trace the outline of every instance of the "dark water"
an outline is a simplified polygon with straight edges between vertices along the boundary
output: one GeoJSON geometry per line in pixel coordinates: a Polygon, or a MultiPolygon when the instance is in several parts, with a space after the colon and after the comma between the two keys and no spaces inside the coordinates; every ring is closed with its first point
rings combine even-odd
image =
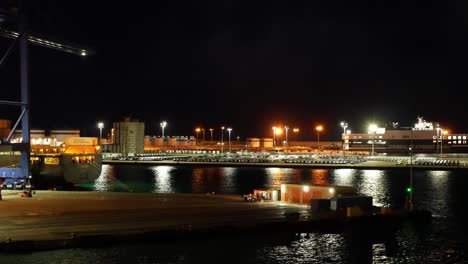
{"type": "MultiPolygon", "coordinates": [[[[96,191],[121,191],[167,193],[203,193],[212,192],[226,194],[240,194],[248,193],[254,189],[279,189],[281,183],[298,183],[352,185],[362,194],[373,196],[375,205],[403,206],[406,188],[410,183],[410,171],[400,170],[310,169],[306,168],[255,168],[168,166],[105,165],[103,173],[94,185],[82,186],[96,191]]],[[[0,263],[149,263],[350,263],[354,253],[349,239],[346,235],[328,234],[273,234],[267,236],[235,237],[226,237],[212,238],[200,241],[170,242],[163,244],[117,245],[99,248],[58,250],[19,255],[0,255],[0,263]]],[[[417,226],[411,225],[406,226],[397,233],[398,250],[394,256],[387,256],[384,245],[375,243],[372,247],[373,263],[468,263],[466,241],[468,236],[467,219],[465,204],[468,200],[468,171],[423,171],[413,170],[413,198],[415,207],[427,209],[433,212],[434,218],[430,224],[417,226]]]]}

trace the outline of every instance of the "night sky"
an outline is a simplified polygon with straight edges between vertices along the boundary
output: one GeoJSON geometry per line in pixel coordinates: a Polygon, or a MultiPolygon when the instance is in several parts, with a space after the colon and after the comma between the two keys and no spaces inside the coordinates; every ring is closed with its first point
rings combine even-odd
{"type": "MultiPolygon", "coordinates": [[[[97,121],[104,121],[107,127],[127,115],[145,122],[147,134],[160,134],[159,121],[167,120],[166,135],[193,135],[196,126],[219,129],[220,125],[232,126],[234,137],[271,136],[271,126],[278,124],[301,127],[302,139],[315,138],[314,126],[320,123],[326,128],[319,137],[337,140],[342,130],[338,122],[345,120],[354,132],[363,131],[372,120],[380,125],[397,120],[402,125],[412,125],[419,114],[429,121],[435,121],[455,132],[468,132],[467,81],[468,1],[223,1],[105,1],[29,1],[28,6],[31,31],[96,50],[95,56],[81,57],[31,45],[30,55],[31,123],[35,128],[77,128],[86,136],[98,136],[97,121]]],[[[0,69],[1,86],[1,100],[19,99],[17,50],[0,69]]],[[[20,113],[0,106],[0,117],[16,116],[20,113]]],[[[0,43],[2,55],[11,40],[1,38],[0,43]]]]}

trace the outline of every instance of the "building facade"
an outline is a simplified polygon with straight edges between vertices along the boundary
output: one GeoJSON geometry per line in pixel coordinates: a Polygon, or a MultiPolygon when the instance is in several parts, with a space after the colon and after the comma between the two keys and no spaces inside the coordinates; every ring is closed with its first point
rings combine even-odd
{"type": "Polygon", "coordinates": [[[130,155],[144,153],[145,134],[144,136],[145,127],[144,123],[134,119],[127,118],[122,121],[118,122],[114,122],[111,136],[111,140],[112,144],[109,144],[105,147],[107,152],[120,153],[126,155],[130,155]]]}

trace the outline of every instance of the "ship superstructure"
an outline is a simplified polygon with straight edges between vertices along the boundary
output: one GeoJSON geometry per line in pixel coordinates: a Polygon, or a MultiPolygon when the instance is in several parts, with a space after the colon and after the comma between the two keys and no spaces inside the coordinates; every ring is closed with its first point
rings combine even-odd
{"type": "Polygon", "coordinates": [[[401,127],[396,123],[389,127],[376,127],[364,133],[344,133],[342,137],[344,144],[344,149],[349,150],[357,150],[368,151],[374,149],[375,152],[400,152],[402,153],[410,151],[424,153],[447,153],[468,152],[468,147],[467,140],[468,134],[464,133],[453,133],[443,128],[437,123],[429,122],[425,121],[422,117],[418,117],[416,122],[413,127],[401,127]]]}

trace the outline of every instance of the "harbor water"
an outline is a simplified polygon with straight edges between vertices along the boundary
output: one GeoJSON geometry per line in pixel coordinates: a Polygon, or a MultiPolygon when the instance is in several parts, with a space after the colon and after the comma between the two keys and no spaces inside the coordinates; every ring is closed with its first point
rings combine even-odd
{"type": "MultiPolygon", "coordinates": [[[[137,165],[104,165],[102,174],[95,183],[79,186],[85,189],[102,192],[199,193],[234,194],[241,196],[251,192],[255,189],[280,189],[281,183],[312,184],[333,184],[354,186],[360,194],[372,196],[374,205],[383,206],[403,207],[405,201],[406,189],[410,184],[410,171],[402,170],[324,169],[298,168],[218,167],[202,166],[159,166],[137,165]]],[[[92,263],[96,264],[113,263],[351,263],[353,252],[348,236],[341,234],[273,234],[268,235],[232,236],[209,238],[199,241],[171,241],[155,244],[126,244],[105,246],[98,248],[81,248],[18,254],[0,254],[0,263],[92,263]]],[[[466,263],[468,229],[466,225],[467,220],[464,204],[468,199],[468,173],[463,170],[440,171],[422,170],[412,170],[413,199],[415,208],[427,209],[433,213],[433,221],[425,225],[406,225],[398,231],[396,238],[398,243],[397,252],[388,255],[383,244],[373,244],[372,249],[373,263],[466,263]]]]}

